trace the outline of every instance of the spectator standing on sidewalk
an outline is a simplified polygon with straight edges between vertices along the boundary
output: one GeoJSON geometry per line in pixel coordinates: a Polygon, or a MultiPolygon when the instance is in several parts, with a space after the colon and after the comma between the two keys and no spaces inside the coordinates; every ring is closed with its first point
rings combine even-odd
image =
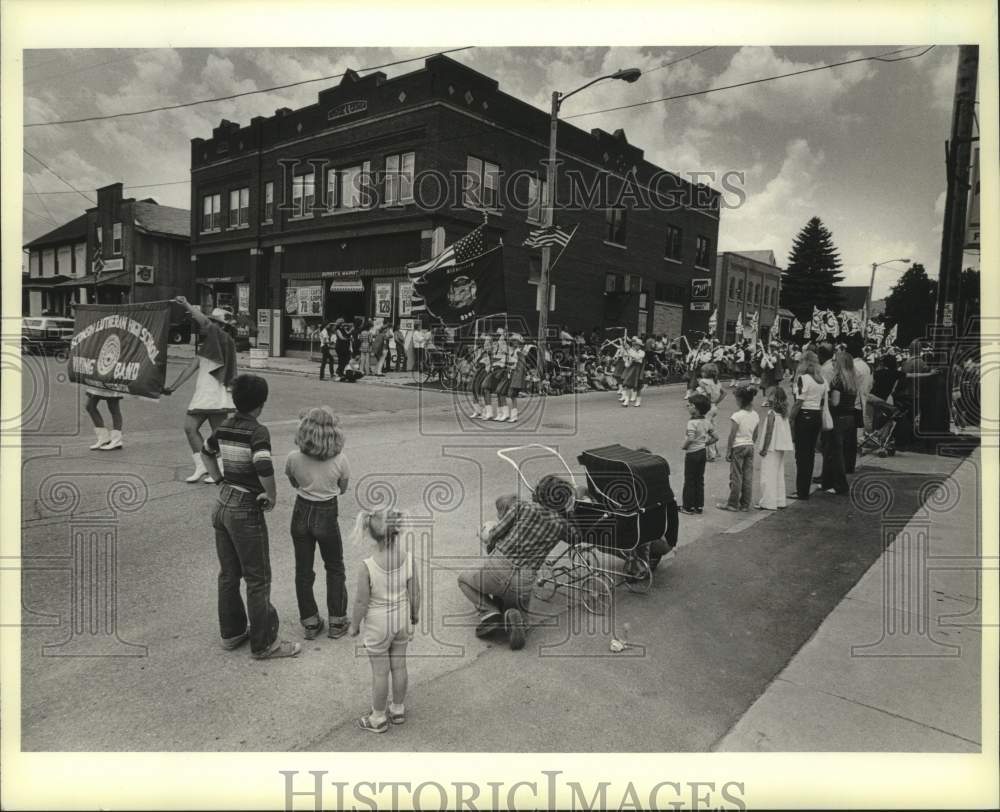
{"type": "Polygon", "coordinates": [[[335,340],[333,323],[328,323],[319,331],[319,339],[321,355],[321,364],[319,376],[320,380],[324,380],[324,374],[328,365],[331,380],[334,376],[334,344],[335,340]]]}
{"type": "Polygon", "coordinates": [[[362,374],[371,374],[372,323],[367,321],[363,324],[359,333],[358,340],[357,352],[360,356],[359,362],[362,374]]]}
{"type": "Polygon", "coordinates": [[[353,325],[349,323],[345,322],[343,318],[338,318],[335,324],[335,351],[337,359],[337,369],[336,371],[338,379],[343,380],[344,371],[351,359],[351,346],[353,335],[353,325]]]}
{"type": "Polygon", "coordinates": [[[788,418],[792,426],[796,466],[796,492],[790,498],[808,500],[811,488],[817,441],[820,434],[822,422],[821,413],[828,391],[828,385],[822,374],[816,353],[807,350],[802,355],[793,386],[796,398],[788,418]]]}
{"type": "Polygon", "coordinates": [[[833,429],[827,433],[823,451],[823,462],[821,486],[827,493],[844,495],[848,492],[846,470],[849,463],[853,471],[857,445],[855,409],[858,388],[854,370],[853,360],[849,353],[841,351],[834,357],[834,376],[830,384],[829,405],[833,422],[833,429]]]}
{"type": "Polygon", "coordinates": [[[371,341],[371,346],[370,350],[371,362],[370,366],[371,374],[378,377],[383,377],[386,360],[388,356],[390,339],[391,334],[388,325],[383,324],[375,331],[371,341]]]}
{"type": "Polygon", "coordinates": [[[727,459],[730,463],[730,492],[728,501],[717,505],[718,509],[733,511],[749,511],[752,498],[754,452],[758,434],[759,416],[752,406],[756,391],[753,387],[741,386],[735,390],[734,396],[740,408],[731,416],[731,428],[727,444],[727,459]]]}

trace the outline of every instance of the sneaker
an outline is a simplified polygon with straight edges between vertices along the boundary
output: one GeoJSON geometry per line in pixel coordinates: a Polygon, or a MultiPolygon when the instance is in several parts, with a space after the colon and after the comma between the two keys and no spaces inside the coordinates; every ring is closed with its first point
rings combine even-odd
{"type": "Polygon", "coordinates": [[[738,512],[738,508],[730,506],[726,503],[717,503],[716,507],[720,510],[728,511],[733,512],[738,512]]]}
{"type": "Polygon", "coordinates": [[[679,508],[680,512],[688,515],[696,514],[696,510],[693,508],[682,507],[679,508]]]}
{"type": "Polygon", "coordinates": [[[301,652],[301,645],[298,643],[293,643],[286,641],[277,641],[269,650],[252,654],[253,659],[260,660],[295,657],[301,652]]]}
{"type": "Polygon", "coordinates": [[[525,644],[525,634],[526,628],[524,619],[522,613],[517,608],[507,609],[504,618],[504,624],[509,634],[510,648],[515,651],[523,648],[525,644]]]}
{"type": "Polygon", "coordinates": [[[315,623],[307,625],[303,624],[304,628],[304,638],[307,640],[313,640],[321,633],[325,626],[324,621],[320,618],[316,618],[315,623]]]}
{"type": "Polygon", "coordinates": [[[338,621],[330,617],[328,628],[328,638],[333,639],[338,639],[347,634],[350,625],[348,621],[338,621]]]}
{"type": "Polygon", "coordinates": [[[384,717],[382,721],[376,724],[372,721],[371,714],[367,714],[358,718],[357,723],[360,728],[368,732],[377,733],[384,733],[388,731],[390,722],[388,716],[384,717]]]}
{"type": "Polygon", "coordinates": [[[503,620],[499,611],[493,611],[481,618],[479,623],[476,628],[475,633],[477,637],[482,638],[488,636],[503,625],[503,620]]]}
{"type": "Polygon", "coordinates": [[[703,513],[703,508],[698,507],[700,508],[696,508],[692,511],[697,515],[702,515],[703,513]]]}
{"type": "Polygon", "coordinates": [[[249,639],[249,632],[247,630],[241,634],[230,638],[223,638],[221,642],[222,647],[227,650],[234,650],[238,648],[249,639]]]}

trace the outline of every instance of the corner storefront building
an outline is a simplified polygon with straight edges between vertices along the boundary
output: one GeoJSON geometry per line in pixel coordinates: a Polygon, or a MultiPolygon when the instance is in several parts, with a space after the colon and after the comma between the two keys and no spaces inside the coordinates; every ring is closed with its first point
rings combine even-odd
{"type": "MultiPolygon", "coordinates": [[[[192,139],[191,253],[201,307],[227,306],[257,324],[256,344],[276,355],[310,352],[320,326],[338,318],[382,319],[407,328],[414,318],[406,264],[429,258],[488,218],[488,242],[504,244],[504,283],[508,313],[537,328],[540,251],[522,247],[525,237],[542,222],[549,115],[500,91],[497,82],[445,56],[435,56],[420,69],[389,80],[380,71],[362,77],[348,70],[338,86],[321,91],[316,104],[252,119],[248,127],[223,120],[209,138],[192,139]]],[[[708,276],[714,265],[719,223],[719,193],[705,185],[697,186],[644,160],[642,149],[628,143],[624,132],[585,131],[560,121],[557,224],[580,227],[553,274],[549,324],[588,332],[595,327],[625,326],[632,332],[702,331],[709,314],[690,308],[692,279],[708,276]],[[663,204],[652,208],[623,193],[628,177],[663,204]]]]}

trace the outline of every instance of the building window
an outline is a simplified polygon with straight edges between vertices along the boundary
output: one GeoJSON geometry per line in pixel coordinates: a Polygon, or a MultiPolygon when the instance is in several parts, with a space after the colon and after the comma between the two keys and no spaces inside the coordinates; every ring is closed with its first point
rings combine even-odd
{"type": "Polygon", "coordinates": [[[500,169],[499,165],[471,156],[467,156],[467,165],[464,194],[464,206],[472,208],[479,208],[494,209],[498,207],[498,192],[500,169]]]}
{"type": "Polygon", "coordinates": [[[271,180],[264,184],[264,202],[263,221],[269,223],[273,221],[274,207],[274,184],[271,180]]]}
{"type": "Polygon", "coordinates": [[[617,291],[618,284],[617,281],[618,278],[616,274],[608,272],[610,273],[606,273],[605,282],[605,293],[613,293],[617,291]]]}
{"type": "Polygon", "coordinates": [[[311,215],[315,198],[315,172],[310,172],[300,175],[293,176],[292,187],[292,197],[293,217],[305,217],[311,215]]]}
{"type": "Polygon", "coordinates": [[[234,228],[249,226],[249,187],[230,191],[229,210],[229,227],[234,228]]]}
{"type": "Polygon", "coordinates": [[[42,254],[42,277],[51,277],[56,275],[56,262],[54,249],[43,249],[42,254]]]}
{"type": "Polygon", "coordinates": [[[86,273],[86,242],[82,242],[75,245],[74,250],[74,257],[73,262],[75,275],[80,276],[86,273]]]}
{"type": "Polygon", "coordinates": [[[607,241],[614,244],[624,246],[626,243],[626,219],[627,213],[624,208],[619,207],[606,210],[607,234],[607,241]]]}
{"type": "Polygon", "coordinates": [[[735,283],[736,281],[734,277],[730,277],[729,281],[728,290],[728,297],[731,301],[735,299],[735,283]]]}
{"type": "Polygon", "coordinates": [[[648,295],[646,291],[641,291],[639,295],[639,305],[638,303],[639,310],[647,310],[647,305],[648,295]]]}
{"type": "MultiPolygon", "coordinates": [[[[219,229],[221,224],[221,194],[203,196],[203,208],[202,231],[214,231],[219,229]]],[[[100,238],[98,241],[99,245],[104,241],[100,238]]]]}
{"type": "Polygon", "coordinates": [[[676,226],[668,225],[666,232],[665,257],[670,259],[677,260],[681,260],[681,249],[682,233],[681,229],[676,226]]]}
{"type": "Polygon", "coordinates": [[[385,166],[386,177],[385,184],[385,201],[388,206],[413,201],[414,155],[413,151],[399,155],[391,155],[386,157],[385,166]]]}
{"type": "Polygon", "coordinates": [[[736,301],[743,301],[743,294],[744,284],[742,279],[738,279],[737,282],[736,301]]]}
{"type": "Polygon", "coordinates": [[[635,293],[640,291],[641,285],[641,279],[639,275],[631,274],[625,276],[624,280],[625,284],[625,293],[635,293]]]}
{"type": "Polygon", "coordinates": [[[120,255],[122,252],[122,222],[115,222],[113,225],[113,240],[112,251],[113,255],[120,255]]]}
{"type": "Polygon", "coordinates": [[[547,181],[539,178],[528,177],[528,208],[527,219],[532,222],[539,223],[543,222],[543,217],[547,201],[547,181]]]}
{"type": "Polygon", "coordinates": [[[29,276],[32,278],[37,278],[41,276],[41,257],[39,251],[31,251],[29,258],[29,276]]]}
{"type": "Polygon", "coordinates": [[[328,170],[327,175],[326,200],[328,211],[357,209],[365,206],[369,203],[368,192],[368,187],[370,180],[370,161],[359,165],[328,170]]]}
{"type": "Polygon", "coordinates": [[[697,245],[695,263],[696,267],[709,268],[710,252],[710,242],[708,238],[700,236],[697,239],[697,245]]]}

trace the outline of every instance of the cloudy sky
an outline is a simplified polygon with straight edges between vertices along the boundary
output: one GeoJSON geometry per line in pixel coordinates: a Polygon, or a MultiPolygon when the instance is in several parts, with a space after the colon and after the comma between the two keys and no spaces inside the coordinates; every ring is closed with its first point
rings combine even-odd
{"type": "MultiPolygon", "coordinates": [[[[937,272],[945,187],[944,142],[949,136],[957,47],[939,46],[920,58],[896,62],[870,61],[681,100],[573,118],[581,128],[624,129],[630,142],[643,148],[652,162],[677,173],[744,171],[746,203],[723,212],[719,230],[721,250],[772,249],[784,266],[794,237],[811,216],[818,215],[833,233],[849,284],[866,284],[871,263],[906,256],[937,272]]],[[[434,43],[425,48],[273,49],[30,50],[24,54],[25,123],[125,112],[242,92],[433,53],[434,43]]],[[[646,72],[634,85],[611,81],[591,88],[565,103],[564,116],[757,79],[905,47],[905,45],[791,48],[719,46],[695,55],[699,47],[475,48],[451,56],[499,81],[501,89],[546,110],[551,89],[570,90],[600,74],[635,65],[646,72]]],[[[67,181],[93,197],[95,188],[121,179],[128,195],[188,208],[189,139],[208,136],[222,118],[246,124],[253,115],[270,115],[276,108],[308,105],[330,81],[171,111],[83,124],[26,128],[24,147],[67,181]]],[[[27,241],[76,216],[90,204],[27,155],[24,168],[24,237],[27,241]]],[[[875,297],[883,296],[899,271],[880,271],[875,297]]],[[[391,76],[417,68],[419,61],[385,70],[391,76]]]]}

